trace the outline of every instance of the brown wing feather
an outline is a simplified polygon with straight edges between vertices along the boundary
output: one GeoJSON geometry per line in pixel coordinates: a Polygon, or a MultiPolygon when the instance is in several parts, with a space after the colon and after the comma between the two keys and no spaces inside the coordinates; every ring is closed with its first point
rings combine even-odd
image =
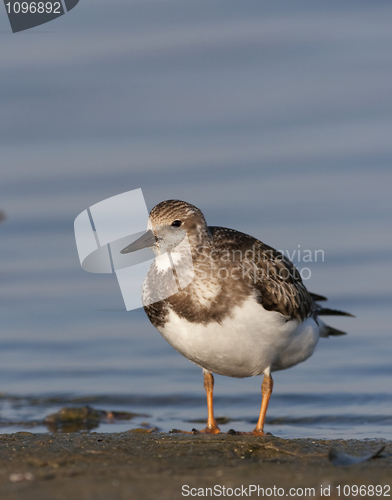
{"type": "Polygon", "coordinates": [[[237,259],[237,263],[243,268],[242,276],[258,291],[258,301],[266,310],[279,312],[283,315],[292,318],[303,320],[311,315],[314,311],[316,306],[311,296],[303,283],[299,272],[291,261],[278,251],[254,238],[243,233],[229,229],[217,227],[208,227],[213,238],[214,246],[233,252],[237,259]]]}

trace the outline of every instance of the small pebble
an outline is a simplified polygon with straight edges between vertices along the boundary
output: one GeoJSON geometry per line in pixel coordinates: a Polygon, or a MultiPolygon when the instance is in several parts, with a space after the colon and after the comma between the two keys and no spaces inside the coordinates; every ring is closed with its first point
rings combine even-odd
{"type": "Polygon", "coordinates": [[[34,480],[34,476],[32,473],[28,472],[24,473],[14,473],[10,474],[9,479],[10,481],[15,483],[18,482],[28,481],[32,481],[34,480]]]}

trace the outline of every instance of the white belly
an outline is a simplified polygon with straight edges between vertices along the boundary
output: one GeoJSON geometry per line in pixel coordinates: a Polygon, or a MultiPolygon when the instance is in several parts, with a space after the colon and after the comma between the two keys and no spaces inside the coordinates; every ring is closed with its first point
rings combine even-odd
{"type": "Polygon", "coordinates": [[[280,313],[264,310],[253,298],[249,298],[242,306],[234,309],[231,316],[226,318],[221,324],[214,322],[204,325],[187,321],[171,311],[164,327],[157,327],[163,337],[179,352],[196,364],[212,372],[223,375],[235,377],[245,377],[258,375],[269,369],[275,371],[291,367],[307,359],[313,353],[319,338],[319,329],[317,323],[310,317],[302,323],[297,320],[286,321],[280,313]]]}

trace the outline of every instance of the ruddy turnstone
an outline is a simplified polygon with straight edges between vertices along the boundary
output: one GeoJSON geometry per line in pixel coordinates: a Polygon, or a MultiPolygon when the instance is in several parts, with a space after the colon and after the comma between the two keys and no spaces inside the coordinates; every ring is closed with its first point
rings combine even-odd
{"type": "Polygon", "coordinates": [[[258,422],[251,434],[264,436],[264,422],[273,387],[271,372],[288,368],[304,361],[312,355],[320,337],[345,334],[321,322],[320,315],[346,315],[350,314],[321,307],[318,302],[326,300],[325,297],[308,292],[298,271],[290,260],[276,250],[252,237],[232,229],[207,226],[203,213],[193,205],[179,200],[167,200],[156,205],[150,212],[146,234],[120,251],[126,254],[149,246],[157,257],[152,264],[143,283],[142,297],[144,308],[151,322],[161,334],[176,350],[203,369],[208,411],[207,427],[201,432],[216,434],[220,432],[213,411],[213,373],[240,378],[264,374],[261,390],[262,400],[258,422]],[[186,277],[186,286],[176,288],[177,292],[171,295],[167,284],[173,279],[173,269],[177,285],[186,277]]]}

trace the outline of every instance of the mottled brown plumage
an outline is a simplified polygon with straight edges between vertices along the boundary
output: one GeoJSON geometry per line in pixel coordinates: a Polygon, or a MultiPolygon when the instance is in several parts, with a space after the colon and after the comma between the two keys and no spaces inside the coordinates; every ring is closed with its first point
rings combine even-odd
{"type": "MultiPolygon", "coordinates": [[[[174,218],[180,220],[190,242],[195,273],[195,279],[184,289],[164,300],[145,306],[145,311],[154,326],[162,326],[165,322],[169,309],[174,309],[178,315],[190,321],[205,324],[212,321],[220,322],[225,316],[229,315],[233,306],[238,305],[252,294],[256,294],[257,300],[265,310],[279,312],[288,319],[297,319],[301,321],[310,316],[316,317],[323,314],[350,315],[346,313],[322,308],[315,301],[327,300],[325,297],[308,292],[297,269],[289,259],[278,251],[253,237],[232,229],[212,226],[207,226],[204,216],[198,208],[188,203],[178,200],[169,200],[156,205],[150,213],[150,220],[169,223],[174,222],[174,218]],[[203,305],[198,299],[199,295],[195,291],[198,282],[203,282],[206,287],[213,283],[219,290],[214,301],[203,305]],[[228,277],[224,276],[227,269],[228,277]]],[[[162,296],[166,296],[164,288],[166,283],[153,265],[147,277],[151,287],[155,289],[162,288],[162,296]]]]}
{"type": "MultiPolygon", "coordinates": [[[[295,266],[282,254],[254,238],[238,231],[219,227],[208,227],[208,233],[203,237],[202,245],[192,249],[192,256],[196,277],[194,281],[178,293],[162,301],[145,307],[146,313],[155,326],[164,324],[168,311],[171,307],[181,316],[192,322],[207,323],[211,321],[220,322],[230,311],[234,305],[238,305],[248,297],[256,292],[258,303],[267,310],[279,312],[288,318],[303,320],[316,310],[316,306],[305,286],[295,266]],[[197,280],[216,283],[220,289],[213,303],[205,305],[199,303],[194,285],[197,280]],[[213,261],[209,258],[213,250],[213,261]]],[[[153,266],[148,275],[151,285],[155,288],[162,286],[162,279],[153,266]]]]}

